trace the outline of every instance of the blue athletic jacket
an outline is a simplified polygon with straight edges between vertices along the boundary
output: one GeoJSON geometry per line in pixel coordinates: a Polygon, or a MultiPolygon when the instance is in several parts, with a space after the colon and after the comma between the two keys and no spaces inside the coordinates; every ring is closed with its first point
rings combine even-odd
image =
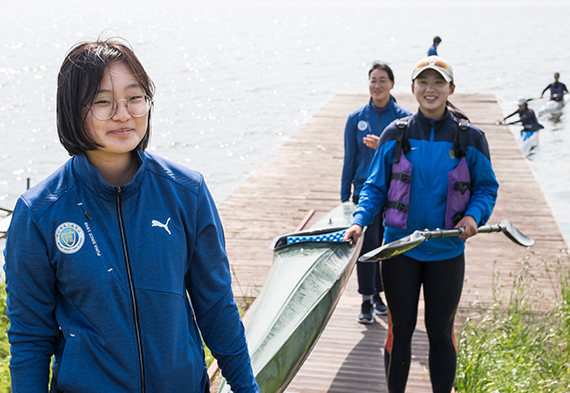
{"type": "MultiPolygon", "coordinates": [[[[437,121],[424,117],[420,111],[408,119],[408,138],[412,149],[404,156],[413,166],[412,175],[410,203],[406,229],[386,226],[384,236],[387,243],[409,235],[416,230],[444,228],[445,211],[447,198],[448,175],[460,162],[460,158],[452,158],[454,137],[458,126],[458,120],[447,109],[444,117],[437,121]]],[[[466,158],[470,173],[473,189],[465,215],[471,215],[479,225],[484,225],[490,217],[497,197],[498,183],[491,165],[489,150],[484,133],[470,124],[468,132],[468,146],[466,158]]],[[[354,224],[364,226],[369,224],[386,200],[395,153],[395,143],[397,128],[395,121],[385,129],[380,138],[378,149],[371,164],[369,176],[360,194],[360,200],[354,214],[354,224]]],[[[457,237],[426,240],[417,247],[404,254],[416,260],[429,261],[450,259],[461,254],[464,249],[464,241],[457,237]]]]}
{"type": "Polygon", "coordinates": [[[66,393],[113,392],[176,392],[203,393],[208,385],[201,333],[235,392],[259,392],[252,371],[243,327],[231,290],[231,279],[222,228],[215,205],[201,174],[148,153],[138,153],[140,168],[130,183],[120,188],[109,186],[83,156],[74,157],[45,180],[21,196],[17,203],[8,233],[5,254],[8,314],[11,324],[8,334],[11,345],[11,372],[13,392],[48,392],[50,355],[55,354],[54,374],[58,380],[58,388],[66,393]]]}
{"type": "Polygon", "coordinates": [[[345,128],[344,139],[344,145],[345,149],[343,169],[341,183],[341,201],[347,201],[351,195],[351,187],[354,183],[354,195],[359,195],[363,185],[367,178],[370,165],[376,151],[363,143],[363,138],[369,134],[380,135],[382,132],[392,121],[411,115],[411,113],[397,104],[392,96],[388,105],[379,113],[371,98],[368,104],[356,110],[349,115],[345,128]]]}

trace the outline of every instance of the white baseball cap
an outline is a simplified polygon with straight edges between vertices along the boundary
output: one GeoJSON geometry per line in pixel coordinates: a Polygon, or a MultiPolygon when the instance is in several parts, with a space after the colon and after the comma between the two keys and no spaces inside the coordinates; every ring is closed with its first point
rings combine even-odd
{"type": "Polygon", "coordinates": [[[454,80],[454,76],[453,71],[451,67],[445,60],[440,57],[434,55],[425,58],[419,61],[415,67],[412,76],[412,82],[424,71],[428,69],[432,69],[440,73],[446,82],[451,82],[454,80]]]}

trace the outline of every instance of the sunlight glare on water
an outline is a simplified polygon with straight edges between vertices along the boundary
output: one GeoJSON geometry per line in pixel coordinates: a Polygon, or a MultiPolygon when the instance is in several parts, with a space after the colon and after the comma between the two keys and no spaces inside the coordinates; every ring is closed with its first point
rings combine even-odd
{"type": "MultiPolygon", "coordinates": [[[[452,64],[456,73],[457,93],[494,93],[506,114],[514,111],[518,97],[537,97],[557,70],[570,84],[570,55],[567,49],[567,19],[569,6],[551,2],[493,2],[467,6],[462,3],[424,3],[404,1],[397,5],[372,2],[359,3],[337,1],[318,6],[302,5],[311,3],[297,2],[295,6],[272,5],[240,6],[233,4],[203,5],[169,0],[159,2],[121,1],[82,5],[79,11],[76,3],[66,0],[53,0],[48,8],[39,2],[11,2],[0,15],[0,94],[0,207],[12,208],[30,177],[32,186],[46,177],[68,158],[56,134],[55,99],[57,73],[67,50],[79,40],[120,35],[129,41],[157,86],[150,150],[203,173],[217,203],[221,202],[291,135],[338,92],[367,92],[367,73],[373,59],[388,62],[396,74],[395,92],[409,92],[411,70],[419,58],[424,57],[434,35],[443,37],[438,53],[452,64]]],[[[557,124],[545,118],[539,146],[528,161],[568,240],[570,232],[570,211],[567,207],[569,176],[569,113],[564,113],[557,124]]]]}

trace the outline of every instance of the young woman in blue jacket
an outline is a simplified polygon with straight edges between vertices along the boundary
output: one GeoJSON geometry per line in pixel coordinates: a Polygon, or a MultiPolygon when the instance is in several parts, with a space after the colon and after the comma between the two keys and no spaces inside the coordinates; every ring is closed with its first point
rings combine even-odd
{"type": "Polygon", "coordinates": [[[19,197],[8,233],[5,254],[7,309],[10,322],[8,333],[11,349],[10,367],[13,392],[47,392],[50,375],[50,360],[54,356],[51,392],[79,393],[100,392],[174,392],[203,393],[209,391],[202,337],[217,360],[234,392],[260,392],[252,372],[243,326],[233,296],[222,228],[214,202],[200,173],[145,152],[150,136],[154,87],[142,65],[128,45],[119,40],[78,43],[67,55],[58,75],[57,108],[58,133],[61,143],[72,158],[46,179],[19,197]]]}
{"type": "Polygon", "coordinates": [[[491,214],[496,201],[498,186],[491,164],[487,141],[482,131],[466,122],[459,121],[467,118],[446,100],[455,90],[453,70],[446,61],[436,56],[431,56],[420,61],[414,69],[412,76],[412,91],[419,103],[419,111],[407,119],[407,126],[392,124],[382,133],[368,178],[363,187],[352,225],[344,238],[356,240],[362,233],[362,228],[370,223],[383,205],[387,206],[385,221],[385,241],[391,242],[411,234],[416,230],[461,227],[466,231],[459,237],[432,239],[405,253],[381,262],[382,276],[389,313],[389,328],[385,345],[385,368],[389,392],[404,392],[411,362],[411,341],[416,322],[420,290],[423,285],[425,304],[425,322],[429,340],[429,368],[433,392],[450,393],[454,382],[457,353],[453,331],[455,313],[460,299],[464,277],[464,241],[477,233],[477,227],[486,223],[491,214]],[[403,129],[407,133],[400,152],[396,155],[396,140],[403,129]],[[463,143],[457,143],[456,135],[463,139],[463,143]]]}
{"type": "MultiPolygon", "coordinates": [[[[412,114],[398,105],[390,94],[395,82],[394,75],[390,67],[382,63],[373,63],[372,67],[369,72],[369,89],[371,97],[368,104],[356,110],[349,115],[345,128],[344,141],[345,150],[344,161],[341,183],[341,201],[347,201],[352,196],[353,203],[358,203],[360,192],[368,175],[369,167],[377,147],[380,134],[394,120],[412,114]]],[[[361,309],[358,319],[359,323],[369,324],[374,322],[374,315],[386,315],[387,309],[379,295],[383,290],[380,275],[379,263],[363,263],[357,262],[358,291],[363,297],[361,309]]],[[[382,214],[378,213],[368,226],[362,249],[361,255],[382,245],[383,236],[382,214]]]]}

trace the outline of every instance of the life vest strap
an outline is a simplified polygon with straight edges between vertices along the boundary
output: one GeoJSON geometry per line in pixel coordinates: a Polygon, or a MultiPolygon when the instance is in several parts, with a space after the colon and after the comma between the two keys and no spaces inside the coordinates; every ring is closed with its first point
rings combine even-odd
{"type": "Polygon", "coordinates": [[[460,192],[463,196],[467,190],[472,191],[472,184],[469,182],[457,182],[454,187],[455,190],[460,192]]]}
{"type": "Polygon", "coordinates": [[[391,176],[391,181],[394,180],[400,181],[406,183],[411,183],[411,175],[406,173],[402,173],[400,172],[398,173],[392,173],[391,176]]]}
{"type": "Polygon", "coordinates": [[[386,208],[389,209],[394,209],[403,212],[407,212],[409,208],[409,205],[398,201],[386,201],[385,204],[386,208]]]}
{"type": "Polygon", "coordinates": [[[398,128],[396,138],[396,143],[395,158],[394,162],[397,163],[400,161],[400,157],[403,149],[405,154],[411,150],[411,146],[409,141],[407,137],[407,129],[409,117],[405,117],[398,120],[396,124],[398,128]]]}
{"type": "Polygon", "coordinates": [[[465,119],[460,119],[458,124],[458,128],[455,134],[453,147],[454,149],[454,154],[455,158],[459,158],[466,157],[468,145],[468,137],[469,121],[465,119]]]}

